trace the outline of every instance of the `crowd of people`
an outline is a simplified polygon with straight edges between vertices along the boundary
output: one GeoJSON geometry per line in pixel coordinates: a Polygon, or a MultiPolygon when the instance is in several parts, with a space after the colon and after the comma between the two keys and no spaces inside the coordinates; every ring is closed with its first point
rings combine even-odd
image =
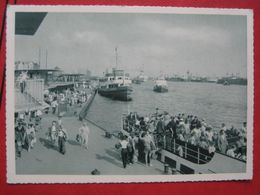
{"type": "MultiPolygon", "coordinates": [[[[59,109],[59,104],[65,104],[67,108],[68,106],[72,107],[76,105],[80,105],[86,102],[89,98],[90,94],[87,93],[85,89],[75,88],[71,90],[69,89],[59,92],[49,92],[47,89],[44,93],[44,100],[50,107],[43,110],[38,110],[19,112],[15,113],[15,145],[17,157],[21,157],[22,153],[20,152],[24,149],[30,152],[31,148],[32,150],[37,141],[37,131],[41,131],[42,127],[41,123],[43,112],[46,114],[53,114],[54,116],[49,128],[47,129],[46,136],[47,139],[53,147],[58,147],[58,151],[62,154],[66,154],[66,142],[68,138],[68,134],[62,123],[63,112],[59,109]]],[[[85,123],[79,130],[78,136],[79,140],[79,144],[83,147],[88,148],[88,136],[89,132],[88,128],[85,123]]]]}
{"type": "Polygon", "coordinates": [[[116,148],[121,148],[121,155],[124,169],[125,167],[126,169],[127,164],[133,164],[137,162],[138,161],[142,162],[147,166],[152,166],[152,163],[151,163],[153,155],[155,154],[156,148],[152,134],[151,135],[148,131],[140,133],[140,137],[137,133],[131,132],[129,136],[121,134],[120,136],[120,140],[119,144],[116,145],[116,148]]]}
{"type": "MultiPolygon", "coordinates": [[[[37,141],[37,132],[43,130],[41,124],[42,112],[39,110],[35,111],[28,111],[21,113],[17,113],[15,119],[15,141],[16,157],[21,157],[23,148],[29,152],[33,149],[37,141]]],[[[50,146],[54,148],[58,148],[59,152],[64,155],[66,152],[66,143],[68,139],[68,133],[64,126],[62,122],[62,116],[59,114],[57,120],[53,120],[50,125],[45,134],[46,136],[46,141],[48,140],[50,146]]],[[[79,129],[76,139],[82,147],[88,149],[88,138],[90,130],[84,121],[82,125],[79,129]]]]}
{"type": "MultiPolygon", "coordinates": [[[[179,114],[173,116],[166,112],[158,113],[158,108],[155,113],[148,116],[140,116],[136,113],[131,113],[127,115],[124,121],[124,130],[139,137],[142,137],[142,133],[147,132],[152,136],[156,147],[160,148],[165,146],[165,137],[169,138],[182,141],[191,145],[199,147],[207,150],[209,154],[213,153],[216,151],[229,156],[243,160],[246,160],[246,140],[247,142],[246,133],[247,133],[246,126],[246,122],[243,123],[241,128],[237,129],[232,126],[231,128],[227,128],[224,123],[218,128],[214,128],[205,121],[205,119],[200,119],[196,116],[192,115],[179,114]]],[[[183,145],[177,148],[178,155],[183,156],[183,145]]]]}
{"type": "Polygon", "coordinates": [[[70,106],[78,105],[82,105],[83,104],[90,98],[90,94],[87,93],[86,90],[77,88],[73,88],[72,90],[70,89],[65,90],[62,92],[49,92],[47,89],[44,94],[44,98],[45,102],[49,104],[51,108],[51,112],[54,114],[56,114],[58,107],[59,104],[66,104],[70,106]]]}
{"type": "Polygon", "coordinates": [[[21,152],[23,148],[27,150],[29,152],[33,149],[35,144],[37,141],[36,136],[36,132],[40,130],[41,130],[41,120],[42,114],[41,110],[31,111],[27,110],[27,111],[20,113],[16,113],[15,116],[15,141],[16,155],[17,157],[21,157],[21,152]]]}

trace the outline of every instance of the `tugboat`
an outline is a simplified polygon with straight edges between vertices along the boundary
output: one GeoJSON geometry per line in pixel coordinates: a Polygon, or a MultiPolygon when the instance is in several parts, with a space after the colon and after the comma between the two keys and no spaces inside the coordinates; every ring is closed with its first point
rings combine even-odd
{"type": "Polygon", "coordinates": [[[153,89],[153,91],[162,93],[163,92],[168,92],[168,85],[166,80],[162,78],[155,80],[155,85],[153,89]]]}
{"type": "MultiPolygon", "coordinates": [[[[130,97],[132,90],[133,92],[131,84],[132,82],[127,74],[124,73],[124,70],[120,70],[116,68],[113,68],[112,71],[112,73],[106,73],[105,75],[105,79],[103,79],[105,82],[101,84],[99,88],[98,89],[98,93],[102,96],[104,96],[113,99],[113,100],[130,101],[132,100],[132,97],[130,97]]],[[[116,53],[116,66],[117,68],[117,48],[115,49],[116,53]]]]}

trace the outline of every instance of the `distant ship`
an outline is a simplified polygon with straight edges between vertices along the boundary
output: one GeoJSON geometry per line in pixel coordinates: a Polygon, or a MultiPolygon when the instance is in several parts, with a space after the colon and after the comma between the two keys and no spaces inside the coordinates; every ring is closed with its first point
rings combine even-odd
{"type": "Polygon", "coordinates": [[[164,78],[160,78],[160,79],[155,80],[155,84],[153,90],[156,92],[161,92],[159,93],[164,92],[168,92],[168,86],[167,82],[164,78]]]}
{"type": "Polygon", "coordinates": [[[228,81],[224,81],[223,85],[230,85],[230,83],[228,81]]]}
{"type": "Polygon", "coordinates": [[[136,77],[142,82],[146,82],[148,80],[148,76],[147,76],[143,73],[145,72],[141,70],[140,74],[136,77]]]}
{"type": "Polygon", "coordinates": [[[219,84],[228,85],[247,85],[247,79],[245,78],[238,77],[234,76],[230,76],[228,77],[224,77],[220,79],[217,80],[218,85],[219,84]]]}
{"type": "Polygon", "coordinates": [[[132,83],[136,84],[140,84],[144,81],[141,80],[137,77],[132,79],[132,83]]]}
{"type": "Polygon", "coordinates": [[[146,76],[142,70],[141,70],[139,75],[132,79],[132,82],[135,84],[140,84],[147,81],[148,80],[148,76],[146,76]]]}

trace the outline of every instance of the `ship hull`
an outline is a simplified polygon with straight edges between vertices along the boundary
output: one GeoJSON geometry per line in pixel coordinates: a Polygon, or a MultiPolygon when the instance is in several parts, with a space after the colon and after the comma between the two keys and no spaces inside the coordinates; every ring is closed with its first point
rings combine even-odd
{"type": "Polygon", "coordinates": [[[141,84],[143,81],[136,79],[137,80],[133,80],[131,81],[135,84],[141,84]]]}
{"type": "Polygon", "coordinates": [[[153,91],[161,93],[168,92],[168,88],[165,86],[160,86],[156,85],[156,87],[155,85],[153,91]]]}
{"type": "Polygon", "coordinates": [[[102,96],[110,98],[114,100],[129,101],[133,100],[132,99],[131,95],[130,97],[132,91],[131,87],[125,86],[121,86],[123,87],[111,88],[113,89],[109,88],[100,88],[98,89],[98,93],[102,96]]]}

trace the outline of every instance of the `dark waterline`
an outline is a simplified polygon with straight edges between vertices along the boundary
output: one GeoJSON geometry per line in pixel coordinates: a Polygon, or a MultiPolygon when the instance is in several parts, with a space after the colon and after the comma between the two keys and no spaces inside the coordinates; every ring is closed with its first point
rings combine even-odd
{"type": "Polygon", "coordinates": [[[165,93],[154,93],[153,88],[154,82],[149,81],[139,85],[133,84],[133,93],[132,95],[133,101],[129,102],[124,102],[112,100],[108,98],[97,95],[90,108],[87,117],[88,118],[111,132],[120,130],[122,113],[123,114],[136,111],[142,115],[146,115],[155,112],[156,108],[158,108],[162,111],[166,111],[172,114],[177,114],[181,113],[197,115],[200,118],[205,118],[207,123],[216,128],[220,127],[221,123],[225,123],[229,127],[232,125],[238,128],[242,127],[242,122],[246,121],[247,107],[247,86],[233,85],[225,86],[213,83],[203,83],[181,82],[168,82],[169,92],[165,93]]]}

